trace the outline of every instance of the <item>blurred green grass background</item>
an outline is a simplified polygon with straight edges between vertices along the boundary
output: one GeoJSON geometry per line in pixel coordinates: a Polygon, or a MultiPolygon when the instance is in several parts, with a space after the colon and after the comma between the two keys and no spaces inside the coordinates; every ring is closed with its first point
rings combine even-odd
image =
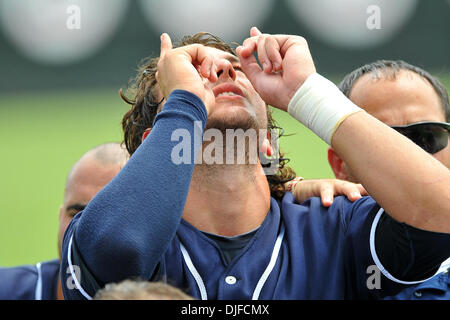
{"type": "MultiPolygon", "coordinates": [[[[57,257],[57,240],[59,207],[63,200],[65,180],[70,168],[86,151],[95,146],[106,142],[121,141],[122,135],[120,124],[122,116],[129,108],[120,98],[115,88],[98,90],[34,93],[8,94],[0,95],[0,140],[1,146],[0,169],[0,266],[12,266],[22,264],[32,264],[57,257]]],[[[287,157],[291,159],[290,166],[300,175],[306,178],[334,178],[327,161],[327,145],[284,112],[274,110],[274,117],[288,135],[281,139],[281,147],[287,157]]],[[[450,75],[441,78],[446,86],[450,88],[450,75]]],[[[341,77],[331,77],[335,82],[341,77]]]]}

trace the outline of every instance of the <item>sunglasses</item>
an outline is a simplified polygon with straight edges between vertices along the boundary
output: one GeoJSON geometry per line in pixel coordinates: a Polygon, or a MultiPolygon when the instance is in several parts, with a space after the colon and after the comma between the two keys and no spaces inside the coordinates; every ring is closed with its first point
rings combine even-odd
{"type": "Polygon", "coordinates": [[[390,126],[401,134],[405,136],[411,140],[427,152],[433,154],[445,148],[448,144],[450,127],[450,123],[440,122],[419,122],[408,125],[402,126],[390,126]]]}

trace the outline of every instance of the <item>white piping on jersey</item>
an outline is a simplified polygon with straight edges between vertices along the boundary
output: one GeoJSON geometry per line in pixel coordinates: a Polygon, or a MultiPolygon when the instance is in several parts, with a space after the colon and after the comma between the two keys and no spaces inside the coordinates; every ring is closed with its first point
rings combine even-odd
{"type": "Polygon", "coordinates": [[[183,255],[183,257],[187,266],[189,270],[193,276],[197,284],[201,297],[202,300],[207,300],[207,293],[206,288],[202,279],[197,270],[193,264],[191,259],[186,249],[180,241],[180,248],[183,255]]]}
{"type": "Polygon", "coordinates": [[[370,234],[370,249],[372,257],[375,263],[384,276],[390,280],[401,284],[411,285],[414,284],[418,284],[426,281],[430,279],[436,275],[439,271],[437,273],[430,277],[426,279],[417,281],[403,281],[396,278],[389,273],[384,267],[381,263],[376,253],[375,246],[375,236],[376,228],[381,217],[384,212],[384,208],[380,208],[372,224],[370,234]]]}
{"type": "Polygon", "coordinates": [[[277,238],[276,242],[274,246],[271,258],[269,263],[266,269],[258,282],[252,297],[252,300],[258,300],[259,298],[260,293],[266,281],[273,269],[277,260],[281,246],[285,231],[285,227],[283,223],[282,226],[280,233],[277,238]]]}
{"type": "Polygon", "coordinates": [[[438,273],[440,273],[445,271],[449,269],[450,267],[450,258],[449,258],[443,262],[438,270],[437,274],[438,273]]]}
{"type": "Polygon", "coordinates": [[[72,246],[73,234],[70,239],[69,245],[68,248],[68,262],[70,273],[76,287],[79,291],[86,299],[91,300],[92,300],[92,297],[88,294],[85,291],[81,286],[77,278],[73,268],[71,257],[71,248],[72,246]]]}
{"type": "MultiPolygon", "coordinates": [[[[277,260],[285,232],[285,228],[284,224],[283,224],[274,246],[271,257],[269,263],[258,282],[256,287],[252,296],[252,300],[258,300],[261,291],[265,283],[273,269],[277,260]]],[[[180,248],[182,252],[184,260],[189,270],[193,276],[196,282],[201,295],[201,300],[207,300],[207,293],[206,288],[202,279],[200,275],[197,270],[193,264],[191,259],[185,247],[180,243],[180,248]]]]}
{"type": "Polygon", "coordinates": [[[35,300],[42,300],[42,275],[41,268],[41,264],[40,262],[36,264],[37,274],[38,276],[35,291],[35,300]]]}

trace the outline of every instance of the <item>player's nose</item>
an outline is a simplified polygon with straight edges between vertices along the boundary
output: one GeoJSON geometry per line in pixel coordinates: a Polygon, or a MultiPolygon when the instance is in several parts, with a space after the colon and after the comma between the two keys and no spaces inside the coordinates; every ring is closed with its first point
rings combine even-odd
{"type": "Polygon", "coordinates": [[[217,69],[217,76],[219,79],[222,78],[230,78],[234,81],[236,78],[236,72],[233,67],[230,61],[225,59],[220,59],[216,61],[215,61],[217,69]]]}

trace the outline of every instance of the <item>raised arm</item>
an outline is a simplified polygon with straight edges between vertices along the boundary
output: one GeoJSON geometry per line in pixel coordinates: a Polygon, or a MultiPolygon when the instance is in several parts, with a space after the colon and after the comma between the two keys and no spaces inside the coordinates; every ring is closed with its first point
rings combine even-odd
{"type": "MultiPolygon", "coordinates": [[[[77,277],[65,271],[77,266],[81,270],[80,281],[85,291],[94,294],[93,289],[86,288],[82,282],[88,278],[102,286],[107,283],[120,281],[127,278],[138,277],[146,279],[150,277],[161,256],[174,236],[181,218],[191,179],[194,165],[190,163],[176,165],[171,159],[171,153],[174,147],[180,141],[171,141],[172,133],[180,129],[192,141],[186,141],[193,151],[195,138],[194,121],[198,121],[204,125],[206,121],[206,112],[201,101],[194,95],[184,91],[176,91],[169,97],[164,109],[156,118],[152,131],[115,178],[90,201],[88,205],[70,224],[64,236],[62,255],[62,267],[63,284],[70,277],[77,277]]],[[[70,297],[73,292],[67,292],[68,287],[63,285],[65,295],[70,297]]],[[[202,128],[196,131],[201,134],[202,128]]]]}
{"type": "Polygon", "coordinates": [[[264,100],[271,105],[288,112],[305,125],[311,129],[334,148],[346,163],[354,169],[356,176],[366,189],[375,199],[395,220],[406,223],[417,228],[430,231],[450,233],[450,171],[435,159],[406,138],[365,112],[343,96],[334,84],[317,74],[306,42],[303,38],[296,36],[261,34],[256,28],[252,28],[250,36],[237,51],[241,59],[243,69],[264,100]],[[258,57],[263,67],[262,71],[252,53],[258,52],[258,57]]]}
{"type": "Polygon", "coordinates": [[[213,94],[204,87],[199,74],[193,63],[199,64],[202,68],[207,69],[210,63],[201,46],[192,45],[177,49],[173,49],[168,35],[162,35],[161,56],[158,66],[158,81],[166,102],[162,110],[156,117],[150,133],[116,177],[101,191],[93,198],[85,209],[73,219],[64,236],[61,274],[65,298],[90,298],[98,288],[107,283],[135,277],[149,279],[154,271],[162,255],[173,238],[180,222],[191,180],[196,152],[202,140],[203,131],[207,118],[208,97],[214,98],[213,94]],[[183,153],[190,151],[190,160],[180,164],[173,159],[173,152],[181,141],[184,145],[183,153]]]}

